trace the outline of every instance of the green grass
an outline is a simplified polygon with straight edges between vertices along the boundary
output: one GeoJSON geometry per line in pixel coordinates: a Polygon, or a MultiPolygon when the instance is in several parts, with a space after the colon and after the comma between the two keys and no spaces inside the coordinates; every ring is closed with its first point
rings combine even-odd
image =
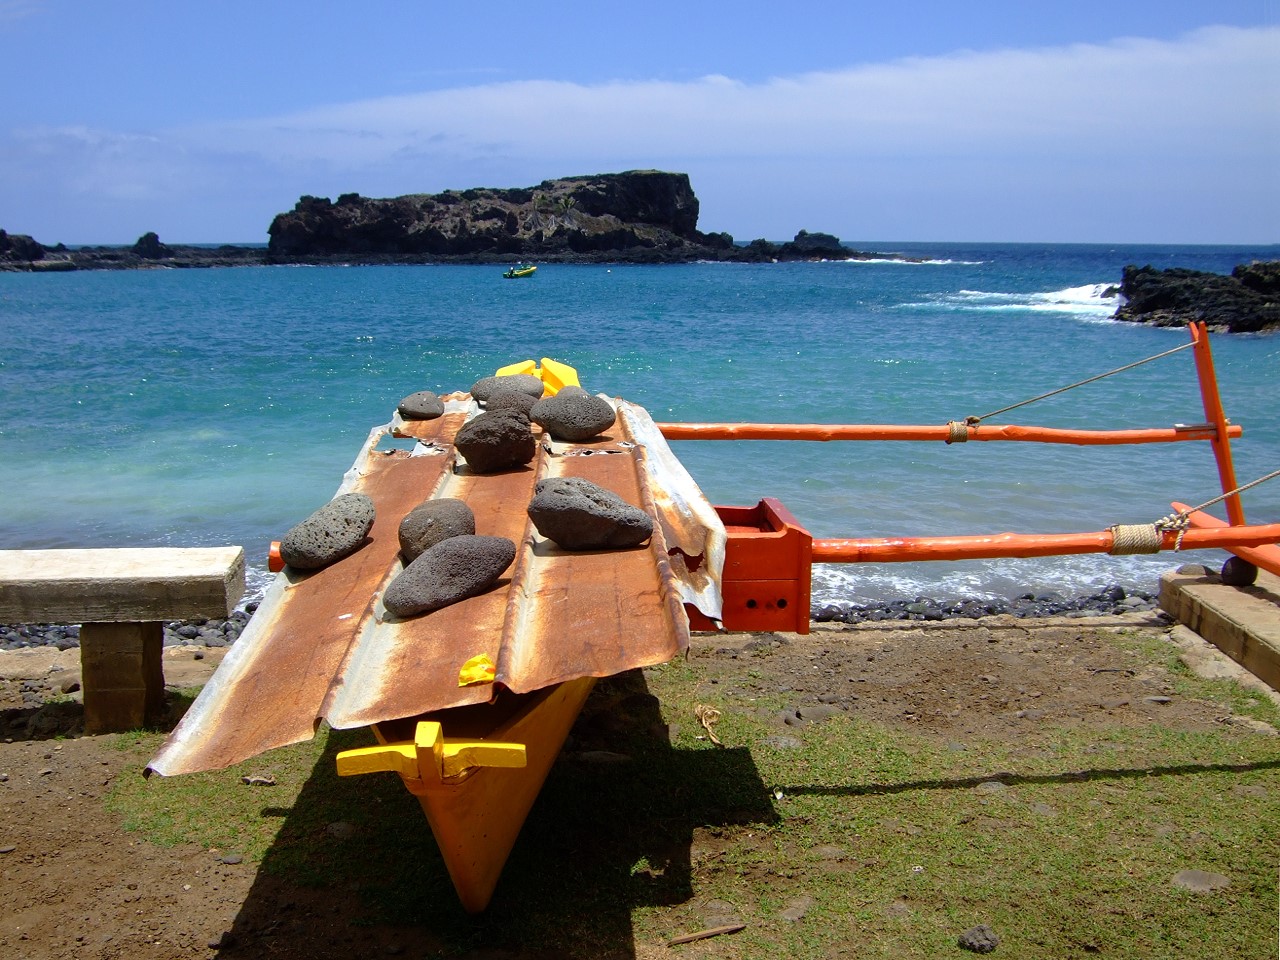
{"type": "MultiPolygon", "coordinates": [[[[708,926],[703,904],[724,900],[748,926],[740,933],[675,948],[682,956],[823,958],[968,956],[955,945],[960,932],[983,922],[1003,938],[996,957],[1263,957],[1277,949],[1277,871],[1280,866],[1280,741],[1232,727],[1190,732],[1149,724],[1089,732],[1067,728],[1043,731],[1032,744],[976,737],[961,752],[935,740],[844,716],[788,733],[799,747],[769,746],[778,729],[755,708],[717,695],[711,658],[676,662],[602,684],[603,708],[583,720],[604,725],[609,749],[634,758],[625,764],[558,763],[538,799],[485,916],[472,918],[460,910],[418,803],[391,774],[339,779],[334,772],[335,751],[372,742],[367,732],[322,732],[310,743],[275,751],[228,771],[166,779],[120,778],[109,801],[129,825],[156,843],[195,842],[260,864],[262,873],[360,898],[363,921],[428,929],[446,956],[478,947],[534,947],[565,957],[635,957],[639,949],[708,926]],[[1212,894],[1193,894],[1171,884],[1173,874],[1188,867],[1225,874],[1232,885],[1212,894]],[[723,710],[715,731],[726,747],[710,745],[692,714],[696,702],[723,710]],[[274,775],[275,787],[245,787],[240,777],[274,775]],[[616,723],[616,705],[626,699],[637,722],[616,723]],[[674,742],[653,735],[655,724],[678,724],[674,742]],[[789,921],[781,913],[804,897],[803,918],[789,921]]],[[[1179,669],[1178,692],[1280,725],[1272,702],[1228,683],[1202,681],[1179,669]]],[[[1137,632],[1115,642],[1175,670],[1168,643],[1137,632]]],[[[119,746],[144,762],[163,740],[157,733],[121,735],[119,746]]]]}

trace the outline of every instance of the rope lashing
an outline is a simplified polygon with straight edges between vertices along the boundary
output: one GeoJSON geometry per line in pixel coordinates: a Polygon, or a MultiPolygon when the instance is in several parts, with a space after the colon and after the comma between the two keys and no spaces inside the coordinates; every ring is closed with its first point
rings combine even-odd
{"type": "Polygon", "coordinates": [[[968,439],[967,427],[975,427],[985,420],[1021,407],[1105,378],[1194,347],[1192,342],[1134,362],[1020,402],[998,409],[982,416],[970,416],[961,421],[948,421],[948,436],[945,443],[963,442],[968,439]]]}
{"type": "Polygon", "coordinates": [[[948,435],[945,441],[948,445],[954,442],[966,442],[969,438],[968,430],[970,426],[977,426],[980,418],[970,417],[962,421],[948,421],[948,435]]]}
{"type": "Polygon", "coordinates": [[[1280,468],[1192,508],[1169,515],[1151,524],[1113,525],[1107,528],[1114,540],[1108,554],[1115,555],[1150,554],[1160,552],[1165,532],[1176,532],[1177,536],[1173,548],[1175,552],[1181,549],[1183,538],[1190,526],[1190,514],[1197,512],[1269,480],[1280,476],[1280,468]]]}
{"type": "MultiPolygon", "coordinates": [[[[1150,554],[1159,553],[1163,545],[1163,535],[1166,528],[1162,525],[1169,517],[1152,524],[1114,525],[1107,528],[1114,538],[1108,554],[1119,556],[1123,555],[1150,554]]],[[[1181,534],[1180,533],[1175,549],[1181,546],[1181,534]]]]}

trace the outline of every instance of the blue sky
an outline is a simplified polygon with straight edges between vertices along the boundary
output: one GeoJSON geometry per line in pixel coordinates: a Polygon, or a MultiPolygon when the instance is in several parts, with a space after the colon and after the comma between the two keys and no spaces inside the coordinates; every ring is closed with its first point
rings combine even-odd
{"type": "Polygon", "coordinates": [[[387,196],[478,186],[528,186],[551,177],[647,168],[687,172],[701,203],[700,229],[785,240],[802,228],[832,232],[847,240],[1280,243],[1280,0],[1109,0],[874,3],[680,0],[473,4],[418,2],[62,0],[0,0],[0,58],[8,84],[0,114],[0,227],[48,243],[128,243],[152,229],[166,242],[265,242],[271,218],[305,194],[387,196]]]}

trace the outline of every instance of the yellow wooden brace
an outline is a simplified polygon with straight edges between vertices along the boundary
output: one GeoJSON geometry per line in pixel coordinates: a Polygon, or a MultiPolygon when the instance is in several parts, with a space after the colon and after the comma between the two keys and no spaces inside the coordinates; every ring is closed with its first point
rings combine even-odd
{"type": "Polygon", "coordinates": [[[566,364],[544,357],[541,361],[541,367],[533,360],[522,361],[505,366],[497,370],[495,375],[500,377],[521,374],[527,374],[539,377],[543,382],[545,396],[554,396],[565,386],[580,386],[576,369],[566,364]]]}
{"type": "Polygon", "coordinates": [[[406,779],[434,782],[455,777],[475,768],[484,767],[523,768],[526,764],[526,749],[525,744],[443,737],[441,723],[432,721],[418,722],[414,740],[342,751],[336,756],[337,770],[340,777],[377,772],[396,772],[406,779]]]}

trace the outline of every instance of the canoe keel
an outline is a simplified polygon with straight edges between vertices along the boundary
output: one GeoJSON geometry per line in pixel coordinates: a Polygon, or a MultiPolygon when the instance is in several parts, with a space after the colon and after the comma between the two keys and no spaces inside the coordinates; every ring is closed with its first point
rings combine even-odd
{"type": "MultiPolygon", "coordinates": [[[[418,720],[413,740],[388,740],[377,746],[341,752],[336,759],[339,775],[351,775],[390,770],[399,774],[406,788],[417,798],[425,814],[462,906],[475,914],[486,909],[515,841],[571,728],[597,680],[585,676],[517,699],[510,719],[496,727],[491,738],[472,740],[442,736],[449,710],[437,715],[443,719],[418,720]]],[[[382,742],[396,725],[374,725],[374,733],[382,742]]],[[[466,717],[459,718],[465,729],[466,717]]]]}

